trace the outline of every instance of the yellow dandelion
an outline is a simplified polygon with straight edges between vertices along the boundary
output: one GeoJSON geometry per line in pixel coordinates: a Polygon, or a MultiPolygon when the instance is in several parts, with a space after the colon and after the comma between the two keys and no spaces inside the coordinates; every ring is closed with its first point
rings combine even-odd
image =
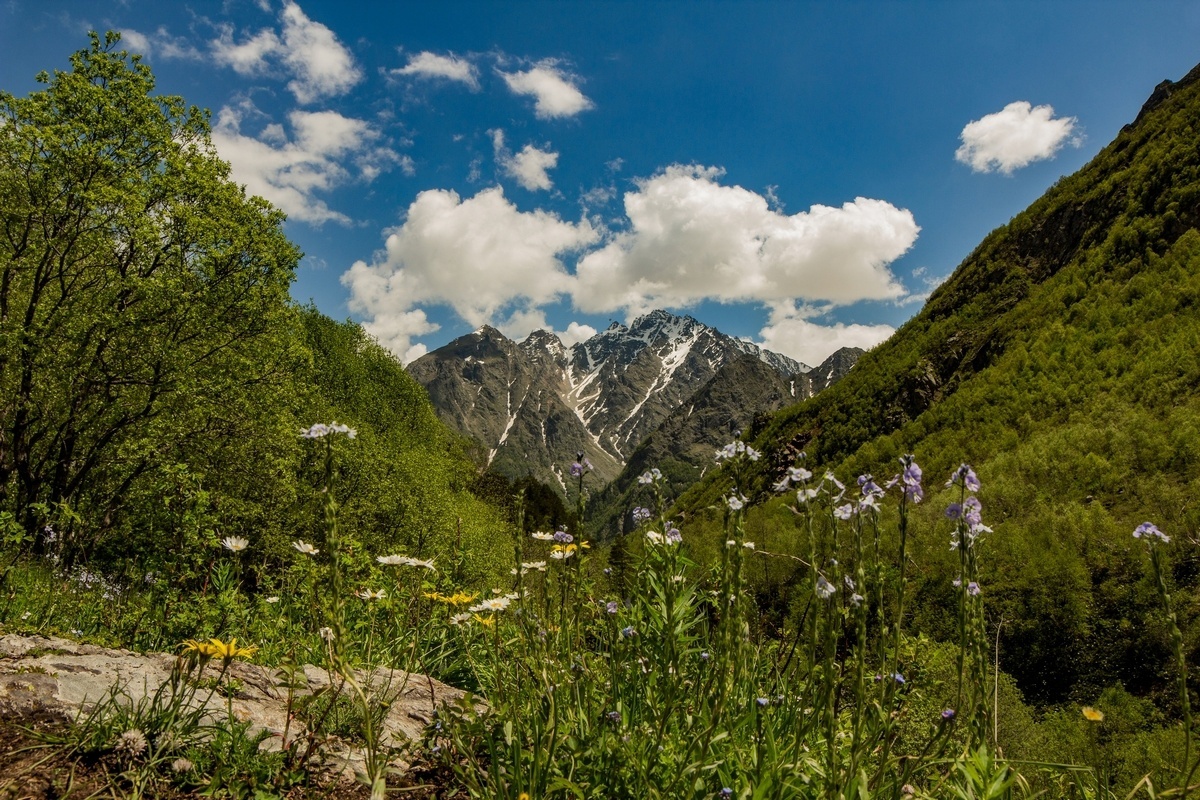
{"type": "Polygon", "coordinates": [[[237,647],[236,642],[236,638],[232,638],[227,644],[216,638],[211,638],[207,645],[210,655],[217,657],[227,661],[237,658],[250,658],[260,649],[256,646],[237,647]]]}
{"type": "Polygon", "coordinates": [[[182,642],[183,654],[189,654],[194,653],[203,658],[208,658],[214,655],[209,644],[195,639],[189,639],[182,642]]]}
{"type": "Polygon", "coordinates": [[[490,616],[486,617],[476,614],[472,618],[481,624],[489,627],[495,625],[495,616],[490,616]]]}
{"type": "Polygon", "coordinates": [[[1082,707],[1082,715],[1089,721],[1094,722],[1102,722],[1104,719],[1104,714],[1099,710],[1092,707],[1082,707]]]}

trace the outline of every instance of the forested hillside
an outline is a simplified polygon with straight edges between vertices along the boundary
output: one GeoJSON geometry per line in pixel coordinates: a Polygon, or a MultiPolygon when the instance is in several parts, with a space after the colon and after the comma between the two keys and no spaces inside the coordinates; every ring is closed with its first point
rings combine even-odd
{"type": "MultiPolygon", "coordinates": [[[[741,489],[761,504],[751,522],[774,547],[790,547],[792,522],[768,490],[803,451],[810,470],[831,469],[846,482],[865,472],[884,479],[899,471],[898,456],[914,452],[930,479],[944,479],[960,461],[973,464],[981,479],[985,515],[994,529],[983,554],[989,627],[999,633],[1000,661],[1030,698],[1042,703],[1092,699],[1105,687],[1119,684],[1177,711],[1178,697],[1171,692],[1170,639],[1155,615],[1154,587],[1144,576],[1144,553],[1129,531],[1148,518],[1173,535],[1172,566],[1190,658],[1198,653],[1197,613],[1200,435],[1200,147],[1200,67],[1177,83],[1162,83],[1135,121],[1078,173],[1062,179],[1027,210],[988,236],[932,296],[924,309],[828,392],[779,413],[752,441],[765,454],[741,489]]],[[[946,637],[953,629],[950,578],[958,558],[946,549],[943,495],[932,492],[920,510],[916,600],[910,608],[919,628],[946,637]]],[[[685,495],[681,504],[697,513],[730,487],[727,475],[718,473],[685,495]]],[[[775,565],[758,576],[773,607],[787,608],[789,572],[775,565]]]]}
{"type": "Polygon", "coordinates": [[[150,69],[120,50],[113,35],[72,57],[72,70],[39,77],[45,88],[24,98],[0,92],[0,390],[0,521],[7,539],[58,558],[137,577],[149,570],[174,576],[176,588],[186,589],[229,535],[248,539],[253,581],[270,573],[299,533],[315,537],[320,518],[320,460],[299,432],[316,422],[337,421],[358,429],[357,440],[341,463],[338,485],[345,528],[362,547],[403,547],[424,558],[459,541],[477,554],[468,567],[479,575],[497,567],[494,555],[507,552],[504,520],[469,492],[475,473],[458,440],[437,421],[426,395],[395,360],[352,323],[338,323],[292,303],[288,293],[300,254],[282,233],[283,215],[231,181],[209,138],[208,114],[174,97],[156,95],[150,69]]]}

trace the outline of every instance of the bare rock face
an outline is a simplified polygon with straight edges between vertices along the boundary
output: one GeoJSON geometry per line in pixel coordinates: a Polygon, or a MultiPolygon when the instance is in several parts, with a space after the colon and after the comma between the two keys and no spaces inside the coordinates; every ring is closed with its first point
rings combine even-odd
{"type": "Polygon", "coordinates": [[[748,356],[761,362],[767,373],[798,386],[810,368],[785,356],[728,336],[691,318],[654,310],[627,326],[616,324],[569,349],[553,334],[537,330],[519,344],[486,326],[414,361],[406,369],[427,389],[435,409],[446,424],[481,443],[488,466],[512,478],[531,475],[569,495],[569,466],[581,451],[595,468],[588,484],[594,489],[614,480],[646,437],[731,361],[748,356]]]}
{"type": "MultiPolygon", "coordinates": [[[[60,638],[10,634],[0,638],[0,716],[22,718],[56,716],[72,721],[112,695],[115,686],[119,689],[121,702],[135,703],[151,695],[168,682],[179,658],[167,653],[138,654],[127,650],[109,649],[60,638]]],[[[419,742],[437,707],[458,701],[465,693],[426,676],[382,668],[368,674],[359,670],[355,679],[388,705],[381,738],[383,746],[403,750],[407,743],[419,742]]],[[[262,747],[277,749],[283,746],[288,713],[288,691],[274,669],[234,660],[225,676],[239,689],[231,699],[202,689],[191,696],[194,709],[204,705],[206,716],[213,720],[226,719],[230,709],[237,720],[251,723],[251,734],[265,729],[269,734],[262,747]]],[[[327,767],[349,779],[364,762],[362,751],[339,742],[329,742],[322,752],[327,767]]],[[[310,695],[329,686],[332,678],[324,669],[306,664],[294,696],[310,695]]],[[[304,735],[302,724],[293,719],[288,735],[291,741],[304,735]]],[[[201,677],[218,675],[221,665],[211,662],[201,677]]],[[[335,674],[332,680],[336,687],[341,681],[335,674]]]]}

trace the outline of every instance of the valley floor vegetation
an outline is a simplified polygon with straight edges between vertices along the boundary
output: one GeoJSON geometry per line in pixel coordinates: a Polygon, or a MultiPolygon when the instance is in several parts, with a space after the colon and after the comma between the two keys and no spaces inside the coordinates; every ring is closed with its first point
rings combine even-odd
{"type": "MultiPolygon", "coordinates": [[[[577,529],[514,536],[511,573],[502,582],[468,583],[454,577],[455,551],[429,559],[368,549],[341,531],[335,490],[338,460],[354,450],[356,430],[335,423],[314,425],[301,433],[321,471],[322,524],[313,541],[295,539],[287,565],[255,587],[243,575],[252,542],[237,535],[209,542],[209,588],[186,604],[201,610],[192,637],[172,643],[180,658],[173,679],[140,704],[122,703],[119,690],[48,745],[112,765],[112,789],[132,797],[198,790],[215,796],[260,797],[317,786],[314,757],[329,735],[355,742],[366,754],[358,776],[374,798],[385,797],[397,758],[418,759],[437,775],[437,795],[488,798],[833,798],[1188,797],[1199,769],[1183,654],[1165,567],[1171,538],[1147,521],[1130,534],[1144,549],[1174,643],[1183,718],[1147,734],[1127,735],[1138,701],[1114,690],[1089,705],[1034,716],[1006,677],[993,669],[984,605],[988,588],[977,545],[993,532],[984,522],[980,478],[964,464],[938,490],[926,489],[922,470],[910,455],[887,482],[864,474],[848,487],[829,472],[818,478],[800,459],[774,487],[790,508],[799,556],[770,553],[745,536],[745,498],[736,488],[723,498],[721,557],[703,566],[691,560],[688,537],[669,516],[663,477],[652,470],[640,478],[647,504],[632,510],[638,525],[621,559],[601,557],[577,529]],[[944,508],[946,542],[959,561],[953,587],[958,622],[955,640],[937,644],[905,628],[910,510],[936,493],[944,508]],[[239,688],[226,678],[231,661],[245,658],[271,665],[286,688],[302,663],[322,664],[342,690],[318,697],[288,696],[298,722],[271,746],[231,713],[216,719],[194,700],[236,696],[239,688]],[[382,742],[378,729],[388,696],[355,675],[385,665],[432,675],[476,692],[440,710],[422,742],[382,742]],[[791,559],[802,568],[796,603],[781,630],[766,631],[759,620],[746,575],[750,559],[791,559]]],[[[46,527],[51,552],[33,555],[10,539],[1,619],[6,627],[99,636],[136,617],[145,629],[161,627],[156,575],[126,584],[62,562],[52,524],[46,527]]],[[[735,487],[758,453],[739,441],[716,454],[735,487]]],[[[572,465],[582,519],[586,461],[572,465]]]]}

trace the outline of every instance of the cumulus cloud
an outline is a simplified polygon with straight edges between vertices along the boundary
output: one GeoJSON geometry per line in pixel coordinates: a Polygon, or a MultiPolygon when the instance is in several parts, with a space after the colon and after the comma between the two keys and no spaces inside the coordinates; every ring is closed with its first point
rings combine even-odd
{"type": "Polygon", "coordinates": [[[530,191],[549,190],[553,185],[547,171],[556,167],[559,154],[548,150],[542,150],[528,143],[520,152],[514,155],[506,148],[503,130],[493,130],[492,134],[496,162],[503,172],[516,180],[521,186],[530,191]]]}
{"type": "Polygon", "coordinates": [[[824,325],[813,322],[810,318],[819,311],[811,308],[798,308],[792,303],[780,303],[773,306],[768,323],[760,332],[761,346],[791,357],[811,366],[817,366],[834,352],[843,347],[855,347],[869,349],[889,338],[895,329],[888,325],[836,324],[824,325]]]}
{"type": "Polygon", "coordinates": [[[721,169],[677,165],[637,182],[637,189],[623,196],[628,229],[613,235],[605,246],[584,256],[577,265],[576,307],[591,313],[623,309],[630,316],[658,307],[686,307],[706,299],[768,302],[798,298],[846,303],[867,299],[891,299],[905,293],[887,267],[914,244],[919,230],[911,213],[880,200],[859,198],[838,208],[820,205],[790,216],[772,210],[766,198],[740,187],[720,185],[721,169]]]}
{"type": "Polygon", "coordinates": [[[333,111],[311,112],[296,110],[288,114],[291,136],[277,123],[269,124],[255,137],[242,132],[242,123],[247,116],[258,112],[245,102],[241,106],[221,108],[212,132],[212,140],[222,158],[230,162],[233,179],[246,185],[249,192],[263,197],[285,211],[291,218],[315,224],[331,221],[350,224],[349,218],[329,207],[317,194],[356,180],[370,180],[384,170],[396,165],[407,172],[412,161],[381,144],[383,136],[366,121],[343,116],[333,111]]]}
{"type": "Polygon", "coordinates": [[[464,200],[450,190],[430,190],[420,193],[408,209],[404,224],[389,232],[384,249],[369,263],[359,260],[340,279],[351,292],[350,307],[368,318],[364,327],[401,358],[408,358],[414,336],[420,335],[424,314],[415,317],[419,303],[446,304],[471,325],[493,324],[507,312],[508,318],[553,301],[570,290],[572,279],[559,257],[593,243],[598,235],[586,221],[570,223],[546,211],[522,212],[506,199],[500,187],[492,187],[464,200]]]}
{"type": "Polygon", "coordinates": [[[495,326],[509,338],[515,340],[522,340],[535,330],[542,330],[550,332],[559,338],[568,349],[576,343],[584,341],[598,333],[594,327],[574,321],[570,322],[564,331],[555,330],[547,321],[543,310],[535,308],[524,308],[515,311],[495,326]]]}
{"type": "Polygon", "coordinates": [[[510,90],[519,95],[535,97],[535,116],[544,119],[570,117],[593,107],[593,103],[575,85],[576,78],[559,68],[557,61],[551,59],[540,62],[530,70],[511,73],[500,72],[510,90]]]}
{"type": "Polygon", "coordinates": [[[301,104],[307,104],[323,98],[344,94],[362,79],[362,74],[351,53],[328,27],[309,18],[295,2],[285,2],[280,14],[280,31],[266,28],[240,42],[235,41],[233,27],[222,26],[216,39],[208,43],[214,61],[243,75],[267,74],[279,66],[291,77],[287,87],[301,104]]]}
{"type": "Polygon", "coordinates": [[[971,167],[976,172],[998,171],[1008,174],[1035,161],[1051,158],[1068,142],[1077,147],[1083,142],[1077,132],[1077,120],[1073,117],[1054,117],[1054,109],[1049,105],[1032,106],[1027,100],[1009,103],[1002,110],[967,123],[960,136],[962,143],[956,152],[956,160],[971,167]]]}
{"type": "Polygon", "coordinates": [[[389,74],[448,80],[463,83],[475,91],[480,90],[477,69],[469,60],[452,55],[440,55],[427,51],[411,56],[405,67],[391,70],[389,74]]]}

